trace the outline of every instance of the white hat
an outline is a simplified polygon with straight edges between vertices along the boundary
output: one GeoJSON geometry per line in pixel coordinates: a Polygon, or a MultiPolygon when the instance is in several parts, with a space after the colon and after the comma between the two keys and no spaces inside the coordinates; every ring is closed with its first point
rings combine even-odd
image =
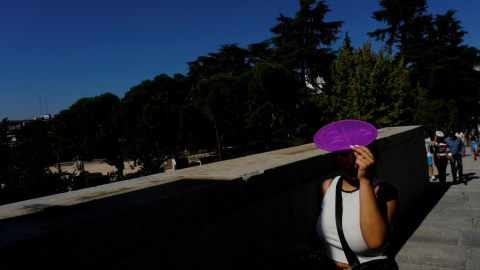
{"type": "Polygon", "coordinates": [[[444,137],[444,133],[440,131],[436,131],[436,135],[439,137],[444,137]]]}

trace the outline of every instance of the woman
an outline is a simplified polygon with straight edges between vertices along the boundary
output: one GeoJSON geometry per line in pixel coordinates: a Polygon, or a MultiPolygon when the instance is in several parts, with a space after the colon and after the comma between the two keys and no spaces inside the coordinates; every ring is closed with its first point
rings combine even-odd
{"type": "Polygon", "coordinates": [[[327,257],[327,267],[322,269],[348,269],[352,264],[351,256],[348,256],[346,250],[351,249],[357,259],[357,263],[365,263],[372,264],[388,262],[388,267],[375,269],[399,269],[394,260],[387,260],[386,250],[395,216],[398,202],[395,188],[386,182],[374,176],[375,158],[370,149],[362,145],[369,145],[377,136],[376,128],[365,122],[354,120],[343,120],[328,125],[317,132],[314,138],[316,145],[325,150],[330,151],[334,150],[336,154],[336,159],[342,174],[332,179],[325,180],[322,185],[322,194],[321,211],[316,226],[316,232],[324,247],[327,257]],[[341,204],[344,211],[339,215],[342,219],[337,226],[337,215],[336,210],[338,204],[336,200],[338,193],[341,193],[341,204]],[[342,229],[347,247],[341,243],[341,237],[339,233],[342,229]],[[354,143],[359,145],[345,146],[345,143],[354,143]],[[343,227],[338,231],[339,226],[343,227]]]}
{"type": "Polygon", "coordinates": [[[337,161],[344,176],[324,181],[322,185],[322,190],[324,197],[322,201],[322,210],[316,226],[317,233],[324,245],[326,254],[339,269],[346,269],[350,267],[342,246],[339,244],[337,228],[332,223],[335,219],[334,199],[335,187],[338,181],[342,181],[342,196],[344,212],[344,232],[347,243],[357,256],[361,263],[373,260],[386,258],[385,251],[397,208],[397,201],[395,197],[393,187],[373,176],[373,171],[375,159],[369,148],[362,146],[353,146],[351,150],[337,151],[337,161]]]}
{"type": "Polygon", "coordinates": [[[446,169],[448,164],[448,160],[454,161],[452,155],[450,154],[450,150],[448,146],[444,141],[444,135],[442,131],[437,131],[435,136],[434,145],[434,154],[433,152],[435,166],[437,167],[438,174],[441,187],[445,187],[446,179],[446,169]]]}
{"type": "Polygon", "coordinates": [[[478,133],[473,129],[472,128],[470,139],[470,144],[472,153],[475,153],[478,147],[478,133]]]}

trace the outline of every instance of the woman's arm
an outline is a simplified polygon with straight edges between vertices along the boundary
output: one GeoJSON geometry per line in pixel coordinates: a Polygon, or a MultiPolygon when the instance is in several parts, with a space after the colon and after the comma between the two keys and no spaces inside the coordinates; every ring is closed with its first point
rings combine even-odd
{"type": "Polygon", "coordinates": [[[378,186],[376,190],[373,187],[370,180],[362,180],[360,183],[360,226],[363,238],[368,247],[372,249],[377,249],[382,247],[389,235],[394,221],[395,213],[396,213],[398,200],[385,195],[392,192],[383,191],[384,187],[378,186]],[[378,196],[380,192],[382,195],[378,196]]]}
{"type": "Polygon", "coordinates": [[[355,146],[353,149],[357,158],[356,163],[358,170],[360,205],[360,228],[364,239],[368,247],[372,249],[377,249],[382,247],[388,237],[392,227],[397,207],[397,201],[396,197],[392,197],[391,190],[387,190],[387,188],[382,186],[378,186],[374,189],[372,182],[373,169],[374,163],[374,157],[368,148],[361,146],[355,146]]]}

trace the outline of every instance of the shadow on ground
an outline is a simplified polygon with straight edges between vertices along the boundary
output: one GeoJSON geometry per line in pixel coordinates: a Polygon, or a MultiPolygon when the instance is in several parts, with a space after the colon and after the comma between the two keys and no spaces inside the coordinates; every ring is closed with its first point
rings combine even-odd
{"type": "Polygon", "coordinates": [[[464,174],[464,179],[468,185],[468,182],[473,180],[478,179],[480,178],[479,176],[475,176],[475,173],[467,173],[469,174],[464,174]]]}
{"type": "Polygon", "coordinates": [[[397,221],[390,244],[389,251],[390,256],[393,257],[398,253],[408,240],[418,228],[435,206],[450,188],[454,185],[467,185],[469,181],[475,180],[480,178],[474,173],[468,173],[464,175],[465,183],[457,183],[447,182],[445,187],[441,187],[438,180],[430,182],[430,184],[424,196],[411,207],[411,212],[402,219],[397,221]]]}

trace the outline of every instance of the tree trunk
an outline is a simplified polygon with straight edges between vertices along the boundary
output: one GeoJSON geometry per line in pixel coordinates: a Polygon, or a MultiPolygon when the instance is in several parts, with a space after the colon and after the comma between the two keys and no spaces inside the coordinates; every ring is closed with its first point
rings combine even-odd
{"type": "Polygon", "coordinates": [[[272,113],[272,120],[268,132],[266,140],[266,146],[265,151],[269,151],[269,149],[273,132],[274,122],[275,124],[276,118],[276,117],[274,113],[272,113]]]}
{"type": "Polygon", "coordinates": [[[222,151],[221,143],[219,134],[217,125],[215,122],[214,127],[216,134],[217,143],[218,151],[219,161],[222,161],[223,160],[222,151]]]}
{"type": "Polygon", "coordinates": [[[116,162],[112,165],[117,169],[117,173],[121,180],[122,179],[124,178],[124,173],[123,173],[125,166],[124,167],[124,162],[122,159],[120,162],[120,160],[116,162]]]}

